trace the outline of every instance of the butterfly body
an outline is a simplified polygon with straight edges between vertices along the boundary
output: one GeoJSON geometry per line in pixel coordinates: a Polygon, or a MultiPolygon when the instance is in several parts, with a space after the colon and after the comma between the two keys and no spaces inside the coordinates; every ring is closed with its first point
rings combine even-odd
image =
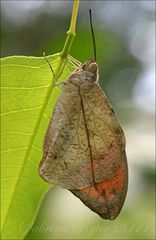
{"type": "Polygon", "coordinates": [[[43,157],[40,165],[39,172],[42,178],[52,184],[54,184],[70,190],[75,195],[91,209],[97,213],[103,218],[108,219],[114,219],[119,213],[122,207],[126,195],[127,187],[127,174],[128,176],[125,148],[125,139],[124,134],[104,93],[98,83],[98,67],[95,61],[89,60],[78,68],[65,82],[63,91],[56,104],[53,115],[48,128],[45,139],[43,157]]]}

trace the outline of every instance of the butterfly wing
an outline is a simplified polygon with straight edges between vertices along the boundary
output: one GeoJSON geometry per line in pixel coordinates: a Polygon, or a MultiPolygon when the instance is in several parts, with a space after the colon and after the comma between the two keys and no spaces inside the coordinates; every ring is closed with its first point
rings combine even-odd
{"type": "Polygon", "coordinates": [[[57,103],[45,137],[44,150],[43,158],[40,165],[39,172],[44,179],[50,183],[61,186],[68,189],[90,208],[97,213],[103,218],[110,219],[114,219],[119,213],[122,207],[126,195],[128,178],[127,164],[125,150],[125,139],[124,134],[104,93],[97,83],[98,75],[98,67],[95,61],[90,60],[78,68],[75,73],[71,74],[66,82],[66,88],[63,93],[59,98],[57,103]]]}

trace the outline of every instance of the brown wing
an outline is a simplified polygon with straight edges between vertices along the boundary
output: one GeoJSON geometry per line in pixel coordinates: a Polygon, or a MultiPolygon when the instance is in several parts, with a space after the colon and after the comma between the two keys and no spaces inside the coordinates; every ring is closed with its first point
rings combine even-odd
{"type": "Polygon", "coordinates": [[[102,90],[96,83],[90,84],[85,83],[78,86],[68,83],[67,88],[60,97],[56,105],[54,113],[48,129],[44,147],[44,154],[39,171],[41,176],[47,181],[53,184],[61,186],[68,189],[82,189],[111,178],[115,175],[119,168],[125,160],[125,155],[123,155],[125,148],[125,141],[123,133],[109,104],[102,90]]]}

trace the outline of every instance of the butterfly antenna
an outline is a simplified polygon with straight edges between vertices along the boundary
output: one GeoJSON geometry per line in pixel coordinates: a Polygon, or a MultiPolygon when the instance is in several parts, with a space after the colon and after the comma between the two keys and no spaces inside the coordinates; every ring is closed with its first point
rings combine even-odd
{"type": "Polygon", "coordinates": [[[92,19],[92,13],[91,9],[89,9],[90,23],[92,37],[93,43],[94,57],[95,62],[96,60],[96,44],[94,32],[93,28],[92,19]]]}
{"type": "Polygon", "coordinates": [[[65,82],[57,83],[57,82],[60,77],[62,74],[66,64],[67,60],[65,61],[62,69],[60,73],[56,79],[56,76],[52,67],[48,59],[45,54],[45,53],[44,51],[43,55],[50,68],[51,71],[54,79],[54,86],[57,86],[62,84],[63,83],[65,82]]]}
{"type": "Polygon", "coordinates": [[[45,54],[45,52],[43,52],[43,55],[45,59],[49,66],[53,76],[54,80],[56,80],[56,77],[53,69],[50,63],[45,54]]]}

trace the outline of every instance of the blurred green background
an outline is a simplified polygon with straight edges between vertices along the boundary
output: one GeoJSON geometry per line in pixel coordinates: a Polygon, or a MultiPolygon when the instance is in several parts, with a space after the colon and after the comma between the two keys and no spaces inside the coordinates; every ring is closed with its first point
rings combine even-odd
{"type": "MultiPolygon", "coordinates": [[[[74,57],[82,62],[93,57],[92,41],[90,31],[88,9],[91,8],[93,12],[94,29],[97,43],[97,60],[100,70],[100,83],[107,95],[112,105],[125,132],[127,143],[127,153],[129,169],[129,188],[125,204],[121,213],[115,221],[105,221],[82,204],[80,200],[66,190],[58,188],[52,188],[47,194],[44,199],[33,227],[27,235],[25,239],[155,239],[155,174],[154,151],[155,96],[154,92],[155,86],[154,78],[155,74],[155,1],[80,1],[80,5],[77,26],[77,34],[70,53],[74,57]]],[[[1,57],[16,55],[41,56],[44,51],[47,55],[60,52],[63,46],[69,26],[72,7],[72,1],[8,1],[1,1],[1,57]]]]}

